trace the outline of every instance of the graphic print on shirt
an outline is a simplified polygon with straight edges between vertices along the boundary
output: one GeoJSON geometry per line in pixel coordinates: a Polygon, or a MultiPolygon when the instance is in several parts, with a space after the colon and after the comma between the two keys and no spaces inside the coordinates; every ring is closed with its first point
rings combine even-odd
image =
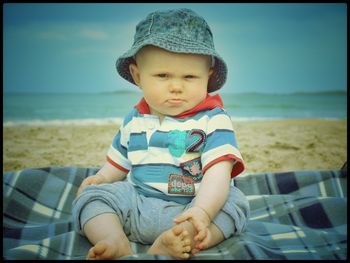
{"type": "Polygon", "coordinates": [[[186,131],[174,130],[168,133],[168,141],[169,145],[168,147],[171,154],[175,157],[179,157],[184,153],[186,149],[186,145],[185,145],[187,133],[186,131]]]}
{"type": "Polygon", "coordinates": [[[180,167],[185,177],[189,177],[193,179],[195,183],[200,182],[203,176],[202,173],[202,167],[200,159],[200,157],[190,160],[180,164],[180,167]]]}
{"type": "Polygon", "coordinates": [[[193,129],[188,132],[186,144],[187,145],[186,152],[199,152],[203,150],[206,137],[206,133],[203,130],[199,129],[193,129]]]}
{"type": "Polygon", "coordinates": [[[171,194],[191,195],[195,195],[195,190],[194,181],[192,178],[181,175],[175,174],[171,174],[169,175],[168,186],[168,193],[171,194]]]}
{"type": "Polygon", "coordinates": [[[187,131],[173,130],[168,133],[168,147],[171,154],[175,157],[179,157],[186,152],[198,152],[203,150],[206,137],[206,135],[204,131],[199,129],[193,129],[189,131],[187,131]]]}

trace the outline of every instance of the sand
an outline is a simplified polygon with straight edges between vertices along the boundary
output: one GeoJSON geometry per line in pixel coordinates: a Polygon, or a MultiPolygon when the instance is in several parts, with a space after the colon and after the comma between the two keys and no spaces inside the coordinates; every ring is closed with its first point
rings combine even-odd
{"type": "MultiPolygon", "coordinates": [[[[234,122],[234,127],[236,131],[238,144],[246,165],[245,174],[260,172],[280,172],[310,170],[339,169],[347,161],[347,120],[295,119],[291,120],[251,121],[234,122]]],[[[52,125],[48,126],[39,125],[3,127],[3,171],[12,171],[33,168],[52,166],[101,167],[105,161],[105,156],[113,137],[119,126],[115,124],[108,123],[103,125],[83,124],[52,125]]]]}

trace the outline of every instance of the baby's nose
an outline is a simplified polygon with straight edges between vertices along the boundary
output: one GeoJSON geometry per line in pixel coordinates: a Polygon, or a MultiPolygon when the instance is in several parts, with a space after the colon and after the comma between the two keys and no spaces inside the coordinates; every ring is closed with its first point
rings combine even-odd
{"type": "Polygon", "coordinates": [[[183,88],[183,84],[181,80],[177,80],[175,79],[170,82],[169,87],[170,92],[175,93],[173,92],[177,93],[182,92],[184,87],[183,88]]]}

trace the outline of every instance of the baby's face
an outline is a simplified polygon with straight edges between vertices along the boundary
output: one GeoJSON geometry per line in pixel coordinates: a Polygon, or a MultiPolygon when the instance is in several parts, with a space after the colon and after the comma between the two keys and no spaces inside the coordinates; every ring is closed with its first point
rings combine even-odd
{"type": "Polygon", "coordinates": [[[145,46],[136,56],[136,65],[132,64],[130,66],[131,73],[135,82],[143,91],[144,97],[150,108],[151,114],[158,115],[162,120],[165,115],[171,116],[175,116],[184,112],[194,107],[206,98],[207,94],[207,90],[208,80],[212,71],[210,68],[210,56],[174,53],[152,46],[145,46]]]}

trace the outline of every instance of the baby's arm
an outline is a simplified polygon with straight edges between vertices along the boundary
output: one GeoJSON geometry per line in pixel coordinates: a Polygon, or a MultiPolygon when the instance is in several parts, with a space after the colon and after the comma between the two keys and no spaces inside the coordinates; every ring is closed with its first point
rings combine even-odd
{"type": "Polygon", "coordinates": [[[85,178],[81,184],[77,192],[77,196],[89,185],[95,184],[110,183],[124,180],[127,173],[119,169],[112,165],[108,162],[107,161],[104,165],[95,175],[85,178]]]}
{"type": "Polygon", "coordinates": [[[225,203],[228,197],[230,187],[231,171],[234,163],[230,160],[226,160],[218,163],[209,168],[204,175],[197,195],[195,198],[194,206],[186,211],[175,219],[175,223],[180,223],[187,220],[191,221],[198,232],[198,233],[193,239],[199,243],[196,248],[205,249],[208,243],[207,236],[208,227],[210,226],[211,222],[216,216],[225,203]]]}

